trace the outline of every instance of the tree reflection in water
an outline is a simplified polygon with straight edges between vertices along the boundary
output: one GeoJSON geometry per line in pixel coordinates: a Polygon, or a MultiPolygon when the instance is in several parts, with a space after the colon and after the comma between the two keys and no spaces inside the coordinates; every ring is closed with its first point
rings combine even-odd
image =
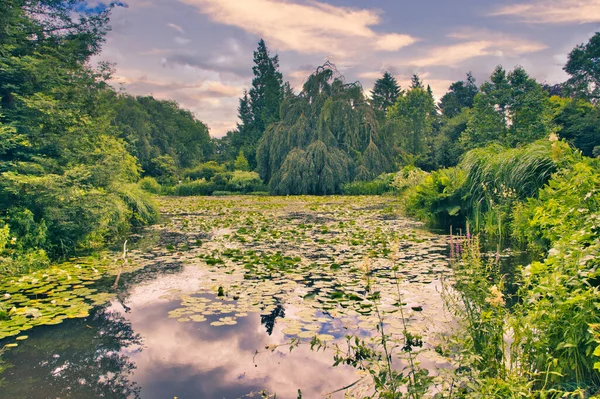
{"type": "Polygon", "coordinates": [[[276,320],[278,317],[285,318],[285,310],[281,304],[277,304],[274,310],[270,314],[261,315],[261,324],[264,324],[266,329],[267,334],[270,336],[272,335],[276,320]]]}
{"type": "Polygon", "coordinates": [[[94,310],[90,316],[84,319],[73,319],[65,321],[62,325],[43,327],[31,331],[30,338],[4,354],[4,359],[9,366],[0,376],[5,379],[5,384],[0,387],[0,397],[13,398],[45,398],[49,396],[64,398],[96,398],[101,397],[118,399],[140,398],[140,389],[131,379],[135,365],[125,353],[135,351],[141,351],[141,336],[133,331],[131,324],[118,313],[108,311],[107,305],[94,310]]]}

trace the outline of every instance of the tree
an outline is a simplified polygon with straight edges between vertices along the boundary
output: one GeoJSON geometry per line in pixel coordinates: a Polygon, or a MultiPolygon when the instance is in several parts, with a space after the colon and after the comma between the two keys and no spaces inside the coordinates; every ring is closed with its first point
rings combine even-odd
{"type": "Polygon", "coordinates": [[[431,142],[433,130],[435,107],[434,101],[431,93],[424,89],[421,84],[408,90],[404,96],[399,97],[397,102],[390,110],[388,119],[399,122],[398,138],[400,148],[405,152],[414,156],[422,159],[427,156],[431,142]]]}
{"type": "Polygon", "coordinates": [[[423,83],[418,75],[419,74],[413,74],[412,78],[411,79],[411,84],[410,88],[412,89],[416,89],[416,88],[420,89],[424,89],[423,83]]]}
{"type": "MultiPolygon", "coordinates": [[[[16,0],[0,4],[0,115],[0,133],[3,142],[0,148],[0,220],[14,231],[27,236],[32,231],[42,232],[32,245],[56,255],[68,255],[76,249],[102,245],[105,240],[114,239],[126,233],[132,223],[149,222],[155,215],[151,205],[135,187],[140,172],[138,162],[127,150],[127,145],[119,136],[119,131],[111,123],[114,117],[114,92],[107,83],[112,69],[110,65],[103,64],[93,70],[86,65],[91,56],[99,51],[108,27],[109,8],[100,7],[100,11],[82,9],[81,1],[29,0],[16,0]]],[[[34,242],[28,237],[16,237],[19,242],[34,242]]]]}
{"type": "Polygon", "coordinates": [[[167,176],[163,173],[154,174],[158,169],[154,168],[154,160],[159,157],[167,155],[174,161],[174,168],[188,168],[206,161],[213,156],[214,148],[207,126],[195,118],[191,112],[181,108],[175,101],[157,100],[150,96],[141,96],[135,97],[125,94],[119,94],[115,99],[116,116],[113,123],[122,133],[121,137],[128,143],[130,152],[137,157],[144,171],[154,177],[162,176],[168,179],[174,176],[167,176]]]}
{"type": "Polygon", "coordinates": [[[459,81],[455,82],[449,87],[449,91],[442,97],[439,104],[439,108],[443,116],[450,118],[457,116],[464,108],[469,108],[473,106],[475,97],[479,91],[478,87],[475,83],[475,79],[471,73],[472,72],[468,72],[466,81],[459,81]]]}
{"type": "Polygon", "coordinates": [[[382,78],[377,80],[371,93],[372,95],[371,103],[375,109],[385,115],[387,114],[388,108],[394,104],[400,94],[401,90],[395,78],[389,73],[385,72],[382,78]]]}
{"type": "Polygon", "coordinates": [[[585,98],[595,103],[600,100],[600,32],[596,32],[590,39],[586,45],[582,44],[574,48],[568,56],[568,60],[564,70],[572,77],[566,82],[575,96],[585,98]]]}
{"type": "Polygon", "coordinates": [[[256,152],[257,146],[266,129],[272,124],[280,120],[280,110],[285,91],[289,93],[291,89],[288,83],[286,91],[284,85],[282,75],[279,71],[279,61],[277,55],[271,57],[265,42],[261,39],[258,44],[258,48],[254,53],[254,59],[252,88],[247,92],[245,91],[243,96],[240,100],[238,111],[240,122],[230,138],[231,144],[234,148],[232,152],[234,157],[241,149],[245,153],[252,169],[256,166],[256,152]]]}
{"type": "Polygon", "coordinates": [[[234,162],[234,170],[245,171],[250,171],[250,166],[248,162],[248,161],[244,155],[243,151],[240,151],[235,161],[234,162]]]}
{"type": "Polygon", "coordinates": [[[346,83],[332,64],[328,63],[316,70],[304,84],[302,92],[298,95],[287,95],[281,107],[281,121],[269,127],[262,138],[257,151],[258,170],[263,180],[270,183],[270,192],[278,194],[326,194],[339,193],[342,185],[351,180],[353,176],[363,179],[371,179],[393,167],[388,157],[374,110],[365,97],[361,86],[357,83],[346,83]]]}
{"type": "Polygon", "coordinates": [[[489,81],[481,85],[480,92],[475,96],[472,116],[468,123],[468,127],[461,138],[466,148],[478,147],[494,141],[509,146],[514,146],[534,141],[549,134],[551,129],[551,110],[547,94],[539,83],[529,76],[523,68],[518,67],[508,74],[500,65],[494,70],[489,81]]]}
{"type": "Polygon", "coordinates": [[[566,140],[572,145],[582,151],[583,154],[590,157],[594,156],[594,148],[600,146],[600,106],[593,106],[590,102],[580,99],[567,99],[553,96],[550,100],[556,110],[554,115],[553,122],[558,128],[558,133],[560,137],[566,140]]]}

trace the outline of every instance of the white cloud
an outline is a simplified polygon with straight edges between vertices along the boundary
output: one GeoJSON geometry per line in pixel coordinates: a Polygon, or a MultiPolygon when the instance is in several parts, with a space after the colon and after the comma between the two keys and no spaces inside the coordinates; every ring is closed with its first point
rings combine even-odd
{"type": "Polygon", "coordinates": [[[237,27],[262,37],[278,49],[295,51],[307,54],[321,53],[348,56],[364,49],[372,49],[378,51],[396,51],[415,42],[415,38],[409,35],[396,33],[381,34],[371,29],[380,23],[379,11],[374,10],[332,6],[315,0],[301,4],[295,2],[279,0],[179,0],[182,2],[196,7],[200,12],[209,16],[213,21],[237,27]]]}
{"type": "Polygon", "coordinates": [[[190,41],[190,39],[184,37],[176,36],[174,40],[176,44],[183,45],[188,44],[190,41]]]}
{"type": "Polygon", "coordinates": [[[168,23],[167,26],[175,30],[181,34],[183,34],[185,33],[182,27],[176,24],[172,23],[168,23]]]}
{"type": "Polygon", "coordinates": [[[464,29],[449,35],[450,38],[464,40],[460,43],[430,48],[424,56],[419,57],[406,61],[407,64],[419,67],[438,66],[456,66],[472,58],[486,56],[518,56],[524,54],[540,51],[548,47],[545,44],[507,34],[485,30],[464,29]]]}
{"type": "Polygon", "coordinates": [[[525,22],[534,23],[561,24],[576,23],[580,24],[589,23],[600,22],[600,0],[535,0],[528,3],[514,4],[501,7],[490,14],[493,16],[513,16],[525,22]]]}

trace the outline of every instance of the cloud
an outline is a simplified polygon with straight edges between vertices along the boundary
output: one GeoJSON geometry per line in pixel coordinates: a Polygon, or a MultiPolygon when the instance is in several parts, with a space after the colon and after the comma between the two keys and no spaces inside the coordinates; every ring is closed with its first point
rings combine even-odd
{"type": "Polygon", "coordinates": [[[278,49],[300,52],[306,54],[330,54],[347,56],[356,53],[362,49],[373,49],[377,51],[397,51],[401,48],[413,44],[417,39],[409,35],[396,33],[382,34],[375,31],[371,28],[380,24],[380,12],[375,10],[333,6],[315,0],[305,3],[277,0],[179,0],[197,8],[199,12],[207,15],[215,22],[238,27],[246,31],[262,37],[278,49]]]}
{"type": "Polygon", "coordinates": [[[191,40],[187,38],[178,36],[176,36],[174,40],[176,44],[180,45],[184,45],[189,43],[191,40]]]}
{"type": "Polygon", "coordinates": [[[407,64],[419,67],[442,66],[456,66],[468,60],[476,57],[489,56],[501,57],[504,56],[518,56],[524,54],[540,51],[547,48],[545,44],[530,40],[502,33],[483,30],[463,29],[448,36],[453,39],[464,40],[462,42],[445,46],[439,46],[430,48],[424,56],[415,58],[407,61],[407,64]]]}
{"type": "Polygon", "coordinates": [[[501,7],[489,15],[496,16],[511,16],[516,17],[524,22],[533,23],[558,24],[564,24],[575,23],[579,24],[600,22],[600,0],[535,0],[528,3],[513,4],[501,7]]]}
{"type": "Polygon", "coordinates": [[[175,30],[181,34],[183,34],[185,33],[182,27],[176,24],[172,23],[168,23],[167,26],[175,30]]]}

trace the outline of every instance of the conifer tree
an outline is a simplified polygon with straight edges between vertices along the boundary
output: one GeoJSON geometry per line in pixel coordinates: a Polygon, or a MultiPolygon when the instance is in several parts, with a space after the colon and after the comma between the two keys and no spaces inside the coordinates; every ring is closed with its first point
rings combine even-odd
{"type": "Polygon", "coordinates": [[[262,136],[265,130],[270,124],[279,120],[280,107],[283,99],[283,82],[282,75],[279,71],[279,60],[277,55],[271,57],[269,52],[263,39],[258,42],[258,49],[254,53],[254,61],[255,65],[253,68],[254,78],[252,82],[252,87],[249,92],[251,103],[252,114],[254,114],[253,129],[257,136],[262,136]]]}
{"type": "Polygon", "coordinates": [[[377,80],[372,91],[371,90],[372,97],[371,102],[374,108],[385,115],[389,107],[391,107],[396,101],[401,92],[400,87],[396,80],[389,72],[385,72],[382,78],[377,80]]]}
{"type": "Polygon", "coordinates": [[[243,151],[240,151],[235,161],[234,162],[234,170],[245,171],[250,171],[250,166],[248,161],[246,157],[245,156],[243,151]]]}
{"type": "Polygon", "coordinates": [[[279,71],[279,61],[277,55],[271,56],[265,42],[261,39],[258,44],[258,48],[254,53],[254,60],[252,88],[240,99],[240,104],[238,109],[240,122],[236,131],[231,138],[231,145],[235,148],[234,155],[242,149],[247,157],[251,168],[256,167],[256,149],[259,141],[267,128],[273,123],[280,120],[280,109],[284,94],[284,87],[282,75],[279,71]]]}
{"type": "Polygon", "coordinates": [[[473,75],[469,71],[466,81],[458,81],[453,83],[449,88],[449,91],[440,99],[439,107],[443,115],[449,118],[452,118],[460,114],[463,109],[473,107],[474,99],[479,90],[476,84],[473,75]]]}
{"type": "Polygon", "coordinates": [[[417,88],[421,89],[425,89],[424,88],[423,84],[418,74],[413,74],[412,78],[411,79],[411,84],[410,88],[413,89],[417,88]]]}

